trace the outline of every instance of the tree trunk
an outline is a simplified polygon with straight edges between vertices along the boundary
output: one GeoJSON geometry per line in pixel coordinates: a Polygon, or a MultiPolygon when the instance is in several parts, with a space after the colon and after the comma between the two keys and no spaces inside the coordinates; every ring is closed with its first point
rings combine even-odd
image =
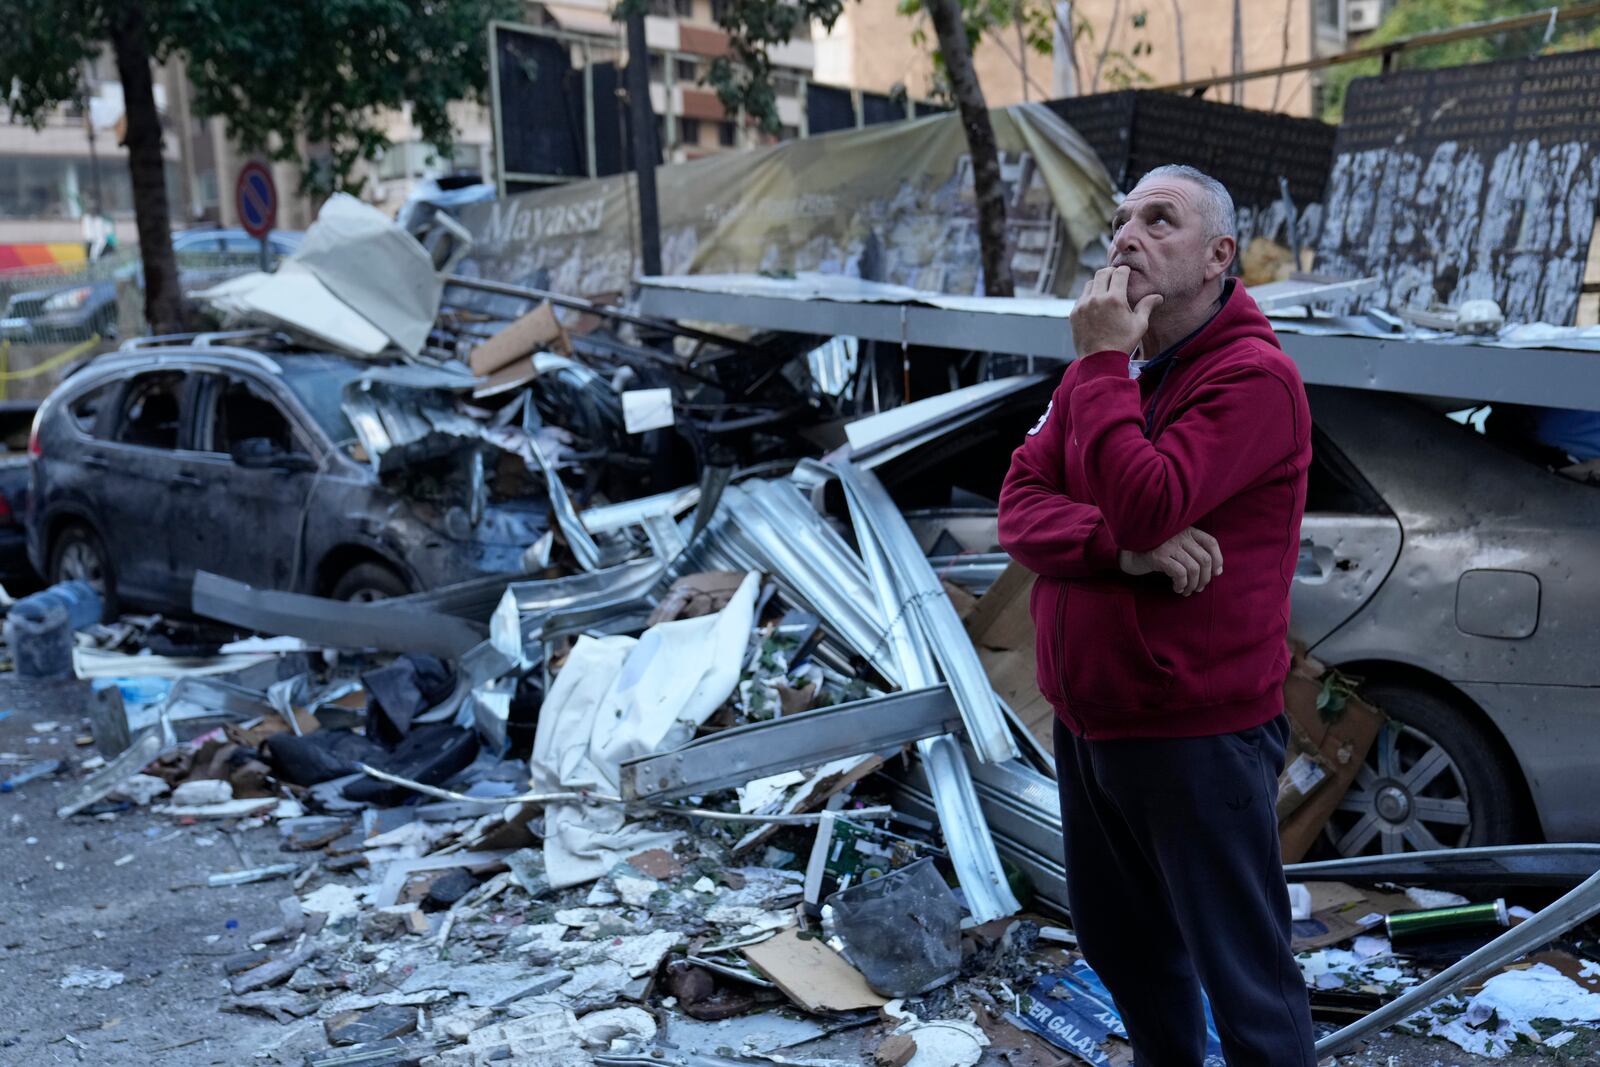
{"type": "Polygon", "coordinates": [[[1181,5],[1181,0],[1172,0],[1175,29],[1176,50],[1179,69],[1179,82],[1187,82],[1185,43],[1181,5]]]}
{"type": "Polygon", "coordinates": [[[1006,214],[996,142],[982,90],[973,66],[959,0],[926,0],[925,7],[935,28],[941,54],[958,108],[971,160],[985,295],[1011,297],[1014,293],[1006,230],[1006,214]]]}
{"type": "Polygon", "coordinates": [[[183,327],[183,314],[172,237],[162,149],[162,130],[155,102],[143,0],[125,0],[110,7],[110,35],[123,88],[125,102],[126,136],[137,229],[143,264],[146,317],[153,334],[179,332],[183,327]]]}
{"type": "Polygon", "coordinates": [[[1096,61],[1091,82],[1089,88],[1091,94],[1099,91],[1101,73],[1121,23],[1122,0],[1115,0],[1107,26],[1104,40],[1096,61]]]}

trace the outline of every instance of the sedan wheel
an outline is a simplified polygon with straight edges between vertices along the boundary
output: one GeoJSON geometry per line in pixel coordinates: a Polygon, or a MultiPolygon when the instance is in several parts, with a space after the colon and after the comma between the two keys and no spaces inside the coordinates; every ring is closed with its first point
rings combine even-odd
{"type": "Polygon", "coordinates": [[[1324,838],[1342,856],[1398,853],[1507,843],[1519,839],[1522,814],[1515,799],[1518,791],[1514,772],[1497,750],[1497,744],[1467,709],[1428,690],[1381,683],[1363,689],[1364,696],[1389,716],[1350,787],[1326,825],[1324,838]]]}
{"type": "Polygon", "coordinates": [[[1387,722],[1328,827],[1336,849],[1344,856],[1430,850],[1463,846],[1471,836],[1472,824],[1469,787],[1459,767],[1442,746],[1417,729],[1393,721],[1387,722]]]}

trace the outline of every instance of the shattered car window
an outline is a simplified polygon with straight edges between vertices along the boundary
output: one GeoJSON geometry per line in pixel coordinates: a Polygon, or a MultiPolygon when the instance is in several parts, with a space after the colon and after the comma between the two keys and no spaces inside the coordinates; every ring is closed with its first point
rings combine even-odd
{"type": "Polygon", "coordinates": [[[101,412],[114,397],[118,382],[111,381],[91,389],[72,401],[67,409],[70,417],[76,427],[85,434],[93,435],[101,412]]]}
{"type": "Polygon", "coordinates": [[[293,433],[286,417],[277,404],[246,383],[231,380],[217,399],[211,430],[211,451],[231,453],[241,442],[252,439],[263,439],[271,441],[276,452],[287,453],[296,451],[293,433]]]}
{"type": "Polygon", "coordinates": [[[121,443],[155,448],[174,449],[178,447],[181,406],[180,399],[185,376],[178,372],[163,372],[139,377],[128,392],[116,438],[121,443]]]}
{"type": "Polygon", "coordinates": [[[344,387],[368,369],[349,360],[326,356],[299,356],[283,362],[283,381],[295,395],[313,420],[337,446],[342,447],[356,439],[356,434],[341,406],[344,387]]]}

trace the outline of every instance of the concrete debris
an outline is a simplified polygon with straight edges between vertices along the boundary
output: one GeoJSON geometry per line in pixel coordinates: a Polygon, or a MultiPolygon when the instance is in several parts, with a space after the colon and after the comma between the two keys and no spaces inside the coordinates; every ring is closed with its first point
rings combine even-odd
{"type": "Polygon", "coordinates": [[[70,991],[93,990],[108,990],[125,982],[125,974],[102,967],[78,967],[59,980],[59,988],[70,991]]]}
{"type": "Polygon", "coordinates": [[[637,1007],[624,1007],[593,1012],[582,1017],[578,1024],[584,1044],[592,1049],[614,1051],[643,1048],[653,1040],[657,1031],[656,1022],[649,1012],[637,1007]]]}
{"type": "Polygon", "coordinates": [[[170,786],[163,779],[143,774],[135,774],[110,791],[109,796],[115,799],[125,799],[138,806],[145,806],[151,803],[157,798],[170,792],[170,786]]]}

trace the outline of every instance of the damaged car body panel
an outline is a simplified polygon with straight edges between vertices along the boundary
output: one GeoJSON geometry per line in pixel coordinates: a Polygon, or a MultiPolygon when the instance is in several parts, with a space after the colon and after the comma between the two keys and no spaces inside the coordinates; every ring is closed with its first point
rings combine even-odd
{"type": "MultiPolygon", "coordinates": [[[[28,548],[35,565],[52,578],[83,577],[107,586],[123,601],[165,610],[186,610],[194,572],[206,569],[259,587],[363,599],[393,596],[497,573],[520,574],[524,552],[549,526],[542,493],[491,504],[485,484],[485,443],[454,437],[426,461],[378,472],[343,403],[347,387],[371,379],[371,364],[326,354],[283,354],[200,343],[122,352],[98,360],[73,378],[41,407],[34,453],[28,548]]],[[[385,382],[389,393],[424,411],[444,411],[448,393],[412,388],[402,382],[385,382]]],[[[368,406],[373,415],[406,409],[396,401],[368,406]]]]}

